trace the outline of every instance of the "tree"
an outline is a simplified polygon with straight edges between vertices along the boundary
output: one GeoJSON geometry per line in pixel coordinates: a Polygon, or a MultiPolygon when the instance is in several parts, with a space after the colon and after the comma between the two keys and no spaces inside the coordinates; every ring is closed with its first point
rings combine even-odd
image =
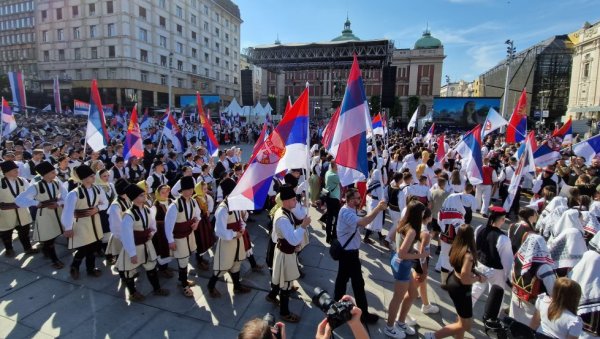
{"type": "Polygon", "coordinates": [[[380,112],[381,107],[380,106],[380,97],[378,96],[371,96],[370,101],[370,113],[373,115],[378,114],[376,113],[380,112]]]}
{"type": "Polygon", "coordinates": [[[409,116],[413,116],[411,115],[416,111],[420,104],[420,98],[417,96],[410,96],[408,99],[408,112],[409,116]]]}
{"type": "Polygon", "coordinates": [[[394,99],[394,104],[390,111],[390,116],[395,117],[401,117],[402,113],[402,107],[400,99],[400,97],[396,96],[394,99]]]}

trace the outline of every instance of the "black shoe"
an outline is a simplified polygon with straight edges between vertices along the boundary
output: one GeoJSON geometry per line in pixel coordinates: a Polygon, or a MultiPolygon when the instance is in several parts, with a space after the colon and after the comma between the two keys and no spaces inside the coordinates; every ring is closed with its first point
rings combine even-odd
{"type": "Polygon", "coordinates": [[[361,322],[368,324],[375,324],[379,320],[379,316],[375,314],[368,313],[366,314],[362,314],[361,318],[361,322]]]}

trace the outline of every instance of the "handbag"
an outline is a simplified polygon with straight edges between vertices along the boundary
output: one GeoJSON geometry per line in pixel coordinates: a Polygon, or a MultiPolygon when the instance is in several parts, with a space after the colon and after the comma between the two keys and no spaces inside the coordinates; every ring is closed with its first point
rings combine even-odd
{"type": "Polygon", "coordinates": [[[357,227],[351,237],[347,240],[343,246],[340,244],[339,240],[335,239],[333,240],[329,249],[330,256],[331,256],[333,260],[338,261],[341,257],[342,256],[345,249],[351,240],[352,240],[356,233],[358,229],[358,227],[357,227]]]}

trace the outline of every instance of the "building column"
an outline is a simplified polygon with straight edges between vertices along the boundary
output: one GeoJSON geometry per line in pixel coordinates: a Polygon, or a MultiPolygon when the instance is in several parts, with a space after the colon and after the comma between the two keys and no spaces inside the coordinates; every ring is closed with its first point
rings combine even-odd
{"type": "Polygon", "coordinates": [[[153,91],[153,106],[158,106],[158,93],[155,91],[153,91]]]}
{"type": "Polygon", "coordinates": [[[122,89],[118,87],[116,89],[117,92],[116,95],[117,104],[120,108],[122,105],[122,97],[121,95],[122,89]]]}
{"type": "Polygon", "coordinates": [[[141,89],[137,89],[136,92],[137,101],[136,101],[139,107],[140,106],[141,108],[142,98],[142,91],[141,89]]]}

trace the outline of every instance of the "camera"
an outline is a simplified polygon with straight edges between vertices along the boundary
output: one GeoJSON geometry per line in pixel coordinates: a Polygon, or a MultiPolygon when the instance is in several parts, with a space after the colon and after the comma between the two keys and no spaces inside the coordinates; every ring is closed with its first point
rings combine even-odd
{"type": "Polygon", "coordinates": [[[313,303],[326,314],[328,323],[332,330],[342,325],[351,319],[352,317],[351,311],[354,306],[353,302],[345,301],[334,301],[332,297],[324,290],[318,287],[314,288],[314,295],[312,299],[313,303]]]}
{"type": "Polygon", "coordinates": [[[278,339],[281,339],[281,330],[278,325],[276,325],[275,319],[273,315],[271,313],[267,313],[263,318],[263,321],[265,321],[271,329],[272,334],[278,339]]]}

